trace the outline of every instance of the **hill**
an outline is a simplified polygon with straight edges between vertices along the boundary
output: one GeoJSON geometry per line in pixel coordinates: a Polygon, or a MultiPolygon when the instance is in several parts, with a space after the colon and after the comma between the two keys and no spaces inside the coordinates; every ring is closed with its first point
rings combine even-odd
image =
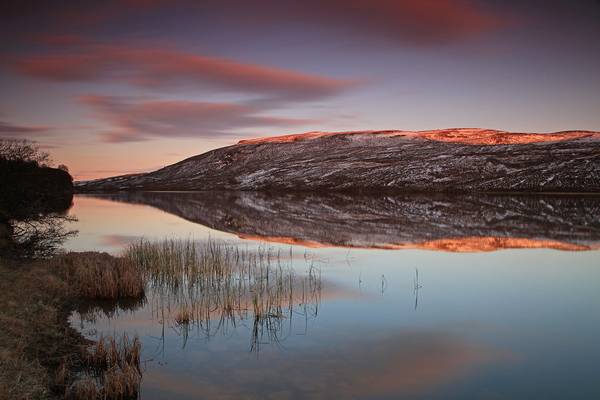
{"type": "Polygon", "coordinates": [[[328,133],[318,132],[239,141],[238,144],[214,150],[149,173],[122,176],[76,183],[77,190],[82,192],[128,190],[194,190],[339,191],[364,192],[407,191],[510,192],[600,192],[600,132],[571,131],[546,134],[505,132],[493,130],[463,128],[419,132],[399,131],[364,131],[328,133]]]}

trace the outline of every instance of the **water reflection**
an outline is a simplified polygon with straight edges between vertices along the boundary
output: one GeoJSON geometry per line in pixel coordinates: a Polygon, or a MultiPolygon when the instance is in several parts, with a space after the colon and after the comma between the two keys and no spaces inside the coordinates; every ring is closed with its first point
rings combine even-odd
{"type": "MultiPolygon", "coordinates": [[[[275,318],[277,336],[255,335],[252,292],[244,289],[231,308],[216,295],[210,309],[199,314],[207,318],[187,324],[179,315],[182,306],[203,298],[185,290],[178,299],[162,297],[159,291],[148,290],[148,300],[140,308],[99,314],[94,321],[83,321],[83,331],[92,334],[138,334],[143,342],[144,377],[142,383],[142,399],[186,398],[381,399],[544,398],[597,398],[596,365],[600,359],[600,348],[594,345],[600,332],[598,251],[572,252],[541,249],[488,252],[396,251],[356,248],[304,248],[239,241],[230,234],[252,237],[279,236],[313,241],[318,245],[390,248],[389,243],[429,243],[450,236],[455,238],[490,237],[557,243],[577,250],[598,247],[597,198],[564,196],[546,197],[501,197],[408,196],[376,199],[365,197],[276,196],[252,193],[212,194],[213,200],[202,194],[147,193],[111,195],[120,202],[77,196],[74,209],[81,234],[69,245],[82,249],[106,249],[116,253],[142,236],[151,239],[172,238],[221,239],[251,251],[262,248],[276,253],[281,250],[283,264],[294,264],[292,318],[275,318]],[[317,302],[306,301],[309,313],[304,313],[300,288],[312,265],[320,269],[322,276],[317,302]]],[[[283,312],[289,304],[287,300],[280,304],[283,312]]]]}
{"type": "MultiPolygon", "coordinates": [[[[141,268],[147,282],[146,292],[150,294],[146,309],[150,312],[151,318],[161,324],[163,333],[166,326],[183,338],[182,348],[186,346],[189,335],[193,332],[208,339],[218,334],[226,335],[242,325],[251,332],[250,351],[259,351],[262,344],[278,344],[292,333],[294,317],[301,317],[306,320],[317,317],[321,299],[322,283],[320,270],[311,263],[307,265],[305,274],[299,274],[291,265],[292,254],[287,255],[262,247],[252,251],[219,241],[195,242],[191,240],[167,240],[156,243],[141,241],[130,246],[125,255],[141,268]]],[[[113,308],[119,304],[109,305],[108,309],[95,304],[82,317],[85,321],[94,322],[93,316],[103,312],[106,318],[114,318],[113,308]]],[[[146,305],[145,301],[127,306],[134,311],[146,305]]]]}
{"type": "Polygon", "coordinates": [[[72,205],[73,194],[69,192],[65,192],[55,198],[46,198],[40,194],[38,201],[14,201],[7,204],[0,204],[0,258],[17,258],[22,259],[47,258],[55,254],[66,240],[75,235],[77,231],[66,228],[67,223],[74,222],[75,218],[67,214],[72,205]]]}
{"type": "Polygon", "coordinates": [[[286,267],[265,265],[256,270],[242,270],[227,278],[201,283],[197,281],[192,283],[189,277],[185,277],[186,285],[175,286],[153,283],[150,311],[155,321],[170,327],[172,331],[182,338],[182,347],[185,348],[190,334],[201,335],[208,339],[217,335],[230,335],[240,326],[251,332],[249,350],[257,353],[263,345],[278,345],[286,340],[294,331],[294,322],[300,320],[305,326],[308,319],[317,318],[320,303],[322,286],[320,273],[311,267],[306,276],[298,276],[286,267]]]}
{"type": "MultiPolygon", "coordinates": [[[[313,194],[275,194],[251,192],[183,193],[161,192],[138,192],[103,195],[110,200],[149,205],[196,223],[221,231],[235,234],[242,238],[317,247],[329,246],[392,249],[409,248],[458,252],[474,252],[513,248],[546,248],[575,251],[600,249],[600,221],[596,216],[600,214],[600,196],[562,196],[454,195],[444,194],[381,196],[377,197],[336,194],[325,196],[313,194]]],[[[110,237],[105,240],[130,240],[122,237],[110,237]]]]}
{"type": "Polygon", "coordinates": [[[184,371],[170,371],[152,370],[145,377],[146,399],[172,398],[193,399],[197,398],[226,399],[242,398],[247,399],[275,398],[280,399],[297,399],[412,398],[433,393],[441,386],[460,379],[482,366],[497,363],[508,363],[515,358],[511,354],[464,341],[451,334],[424,330],[369,335],[368,339],[354,335],[340,335],[339,339],[317,349],[291,353],[269,353],[253,359],[230,355],[224,366],[222,358],[211,359],[211,368],[204,368],[192,382],[184,371]],[[235,369],[226,366],[235,364],[235,369]]]}

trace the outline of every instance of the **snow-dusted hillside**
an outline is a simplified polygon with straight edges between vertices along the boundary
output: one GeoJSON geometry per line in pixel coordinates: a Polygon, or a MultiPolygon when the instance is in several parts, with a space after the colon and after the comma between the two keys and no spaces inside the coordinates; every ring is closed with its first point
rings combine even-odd
{"type": "Polygon", "coordinates": [[[235,145],[213,150],[150,173],[123,176],[76,183],[77,190],[83,192],[125,190],[231,190],[392,192],[403,191],[483,191],[556,192],[600,192],[600,132],[574,131],[546,134],[515,133],[478,129],[448,129],[443,130],[415,132],[399,131],[370,131],[333,133],[311,132],[304,134],[241,141],[235,145]]]}

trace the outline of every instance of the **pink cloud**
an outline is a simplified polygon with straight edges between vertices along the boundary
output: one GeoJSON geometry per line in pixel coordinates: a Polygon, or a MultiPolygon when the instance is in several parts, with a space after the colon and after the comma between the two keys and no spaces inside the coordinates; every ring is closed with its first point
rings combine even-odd
{"type": "Polygon", "coordinates": [[[417,44],[431,44],[448,42],[475,36],[506,24],[506,17],[495,15],[478,7],[474,1],[464,0],[328,0],[323,6],[315,7],[316,14],[324,22],[327,17],[333,18],[339,24],[348,28],[361,24],[364,30],[386,39],[417,44]]]}
{"type": "Polygon", "coordinates": [[[55,81],[92,81],[105,79],[110,80],[125,81],[137,86],[150,87],[166,87],[178,85],[208,87],[215,90],[243,93],[293,100],[311,100],[338,94],[359,84],[357,80],[337,79],[247,63],[242,63],[227,59],[201,55],[172,50],[131,48],[95,45],[87,48],[85,52],[78,52],[19,57],[12,64],[14,69],[24,75],[55,81]]]}
{"type": "Polygon", "coordinates": [[[464,39],[506,25],[508,18],[504,15],[499,15],[481,6],[481,2],[473,0],[307,0],[300,2],[293,2],[273,0],[205,0],[201,1],[187,0],[170,1],[164,0],[117,0],[50,3],[46,4],[24,0],[10,6],[0,8],[0,13],[10,18],[33,19],[45,16],[52,32],[85,28],[89,30],[108,24],[125,26],[131,21],[146,17],[151,18],[162,17],[166,19],[178,13],[196,17],[200,22],[212,19],[218,19],[242,31],[259,21],[261,25],[285,25],[291,23],[301,23],[327,29],[340,29],[349,34],[418,45],[428,45],[464,39]]]}
{"type": "Polygon", "coordinates": [[[194,101],[167,101],[161,100],[141,101],[105,96],[86,96],[81,98],[81,102],[90,106],[94,109],[98,117],[107,121],[114,126],[114,130],[101,135],[102,140],[106,142],[129,142],[146,140],[151,137],[207,137],[231,134],[232,130],[250,127],[280,126],[285,127],[301,125],[314,121],[310,120],[277,117],[262,114],[262,110],[251,106],[231,103],[217,103],[194,101]]]}
{"type": "MultiPolygon", "coordinates": [[[[275,23],[292,21],[327,29],[340,30],[347,35],[367,37],[379,40],[422,46],[436,45],[475,37],[483,33],[512,24],[513,17],[506,14],[500,15],[482,7],[480,2],[472,0],[321,0],[298,2],[282,2],[274,0],[259,0],[255,2],[235,0],[239,18],[251,21],[259,18],[262,23],[275,23]]],[[[224,2],[210,2],[219,15],[228,16],[227,6],[224,2]]]]}

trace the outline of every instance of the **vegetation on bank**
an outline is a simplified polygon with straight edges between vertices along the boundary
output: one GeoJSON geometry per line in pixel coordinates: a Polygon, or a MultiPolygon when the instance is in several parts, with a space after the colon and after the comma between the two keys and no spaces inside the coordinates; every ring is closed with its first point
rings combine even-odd
{"type": "Polygon", "coordinates": [[[101,336],[96,343],[86,354],[85,361],[87,368],[73,384],[67,389],[66,397],[74,399],[137,399],[139,390],[142,373],[140,363],[141,343],[137,337],[130,339],[127,333],[118,338],[101,336]]]}
{"type": "Polygon", "coordinates": [[[256,351],[265,340],[276,344],[294,315],[316,315],[321,293],[320,273],[311,265],[306,276],[297,276],[292,269],[283,265],[281,254],[263,248],[253,251],[221,242],[212,241],[197,243],[190,240],[167,240],[160,242],[142,241],[131,245],[120,258],[105,253],[89,252],[59,254],[49,259],[30,261],[0,260],[0,324],[5,327],[0,333],[0,399],[135,399],[138,395],[142,374],[140,366],[141,342],[135,337],[101,337],[95,342],[89,341],[69,325],[69,317],[74,311],[90,316],[100,313],[111,315],[115,310],[144,305],[146,290],[152,290],[154,302],[171,304],[168,310],[162,309],[162,320],[181,332],[185,339],[191,327],[210,335],[227,326],[235,326],[241,319],[250,322],[251,332],[250,351],[256,351]]]}
{"type": "Polygon", "coordinates": [[[2,192],[0,199],[0,217],[4,218],[23,219],[28,217],[32,214],[36,214],[68,209],[71,204],[73,189],[73,179],[66,166],[62,165],[57,168],[53,168],[49,155],[41,150],[35,143],[25,140],[0,139],[0,185],[2,192]]]}
{"type": "Polygon", "coordinates": [[[55,258],[51,263],[54,273],[58,274],[75,294],[79,299],[100,300],[118,300],[143,298],[145,290],[145,282],[142,272],[130,259],[122,257],[114,257],[106,253],[88,252],[68,253],[55,258]]]}
{"type": "Polygon", "coordinates": [[[285,320],[291,321],[292,314],[300,307],[307,316],[309,308],[316,314],[320,293],[320,275],[312,266],[307,277],[296,277],[292,270],[282,266],[280,256],[262,248],[255,252],[213,241],[200,244],[190,241],[139,242],[131,246],[121,258],[98,252],[56,254],[65,238],[74,233],[64,228],[63,223],[72,220],[66,214],[72,203],[73,185],[67,167],[52,168],[47,154],[29,141],[0,140],[0,305],[0,399],[85,399],[120,400],[137,399],[142,375],[140,364],[141,343],[137,337],[101,337],[95,342],[86,339],[69,324],[69,317],[75,311],[88,316],[99,312],[110,315],[119,309],[137,307],[144,304],[147,287],[174,300],[177,306],[170,321],[187,336],[188,329],[194,326],[211,335],[211,321],[218,320],[217,328],[227,321],[235,326],[237,318],[252,321],[252,350],[257,350],[263,334],[277,342],[285,320]]]}
{"type": "Polygon", "coordinates": [[[102,338],[96,344],[87,340],[69,324],[69,317],[73,311],[88,307],[91,300],[113,300],[116,307],[119,297],[127,292],[131,296],[143,297],[144,293],[138,286],[141,282],[133,267],[122,260],[106,254],[90,252],[58,255],[48,260],[22,261],[0,258],[0,375],[0,399],[43,399],[60,398],[83,399],[136,399],[141,375],[139,364],[140,344],[138,338],[102,338]],[[117,281],[119,276],[132,276],[125,287],[117,281]],[[116,289],[106,290],[116,284],[116,289]]]}
{"type": "Polygon", "coordinates": [[[72,220],[66,213],[72,204],[73,180],[65,166],[51,167],[50,156],[33,143],[26,140],[0,139],[0,327],[0,399],[47,399],[51,398],[120,400],[137,399],[141,377],[139,356],[141,344],[137,338],[101,338],[94,345],[69,325],[69,317],[74,310],[94,309],[96,302],[103,301],[101,309],[107,312],[121,305],[124,299],[139,303],[144,299],[145,282],[139,269],[126,259],[94,252],[55,255],[64,240],[75,232],[64,229],[64,223],[72,220]]]}
{"type": "Polygon", "coordinates": [[[42,151],[35,143],[25,140],[0,139],[0,258],[26,258],[47,257],[57,250],[63,240],[73,233],[63,228],[63,222],[70,220],[65,214],[72,204],[73,190],[73,179],[64,165],[53,168],[48,154],[42,151]]]}

